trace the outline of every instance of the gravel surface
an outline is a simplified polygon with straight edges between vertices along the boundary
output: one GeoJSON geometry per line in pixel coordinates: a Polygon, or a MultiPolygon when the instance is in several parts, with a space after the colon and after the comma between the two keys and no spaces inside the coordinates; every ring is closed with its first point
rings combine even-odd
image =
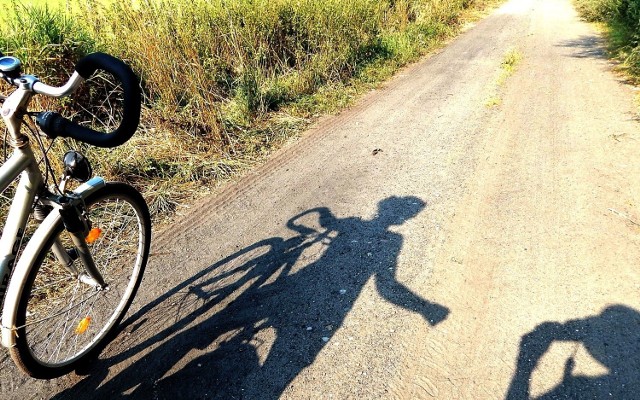
{"type": "Polygon", "coordinates": [[[159,399],[351,399],[636,398],[639,391],[640,301],[638,186],[640,143],[633,89],[611,72],[612,66],[603,56],[600,37],[578,19],[568,0],[512,0],[440,51],[406,70],[347,112],[321,120],[302,139],[282,150],[261,168],[194,207],[173,226],[154,239],[153,254],[140,296],[122,333],[89,369],[51,382],[23,379],[7,360],[2,361],[0,396],[5,398],[108,399],[122,398],[159,399]],[[502,63],[507,54],[522,56],[512,75],[504,78],[502,63]]]}

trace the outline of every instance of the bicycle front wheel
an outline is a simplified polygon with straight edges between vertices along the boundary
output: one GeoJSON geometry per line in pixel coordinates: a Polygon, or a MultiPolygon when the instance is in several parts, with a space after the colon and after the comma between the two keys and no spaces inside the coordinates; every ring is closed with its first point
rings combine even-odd
{"type": "MultiPolygon", "coordinates": [[[[52,250],[54,243],[60,244],[73,259],[73,244],[61,221],[51,229],[29,273],[19,302],[15,324],[16,344],[10,351],[13,359],[22,370],[33,377],[49,379],[63,375],[75,369],[82,363],[99,352],[109,340],[131,304],[140,283],[149,253],[151,225],[148,208],[141,195],[133,187],[120,183],[109,183],[86,199],[86,210],[92,228],[87,241],[95,263],[107,286],[101,290],[81,278],[60,262],[52,250]]],[[[79,258],[73,262],[78,272],[84,271],[79,258]]]]}

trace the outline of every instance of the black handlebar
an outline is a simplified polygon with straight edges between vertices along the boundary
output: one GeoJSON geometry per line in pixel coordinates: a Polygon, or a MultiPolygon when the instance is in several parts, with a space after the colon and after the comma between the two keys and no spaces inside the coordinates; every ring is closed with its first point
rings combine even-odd
{"type": "Polygon", "coordinates": [[[45,134],[51,137],[70,137],[97,147],[109,148],[118,146],[129,140],[135,132],[139,124],[141,109],[141,93],[138,78],[129,66],[117,58],[104,53],[93,53],[81,59],[75,67],[76,72],[86,80],[98,70],[103,70],[113,75],[122,85],[124,93],[123,112],[121,123],[115,130],[107,133],[98,132],[90,128],[81,126],[55,112],[43,112],[37,115],[36,122],[45,134]]]}

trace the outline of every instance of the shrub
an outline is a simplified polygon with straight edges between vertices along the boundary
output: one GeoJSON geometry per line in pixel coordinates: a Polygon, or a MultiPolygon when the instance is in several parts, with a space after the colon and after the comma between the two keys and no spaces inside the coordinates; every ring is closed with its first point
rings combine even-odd
{"type": "Polygon", "coordinates": [[[584,18],[590,21],[605,22],[609,27],[610,35],[613,52],[624,61],[630,73],[637,78],[640,74],[640,1],[636,0],[576,0],[576,5],[578,10],[584,18]]]}

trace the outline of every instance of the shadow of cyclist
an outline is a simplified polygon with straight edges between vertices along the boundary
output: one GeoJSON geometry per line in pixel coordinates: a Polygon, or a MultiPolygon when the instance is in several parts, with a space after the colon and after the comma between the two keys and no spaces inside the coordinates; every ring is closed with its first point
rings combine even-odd
{"type": "Polygon", "coordinates": [[[562,381],[550,391],[536,398],[539,399],[625,399],[640,398],[640,312],[623,305],[608,306],[600,315],[583,319],[572,320],[565,323],[545,322],[523,337],[521,341],[516,371],[507,394],[507,400],[530,399],[530,380],[533,372],[542,357],[554,341],[571,341],[581,343],[591,356],[609,370],[606,374],[598,376],[584,376],[574,372],[576,362],[574,356],[570,356],[565,363],[562,381]]]}
{"type": "MultiPolygon", "coordinates": [[[[447,318],[449,309],[419,297],[396,279],[397,258],[403,243],[403,236],[390,230],[418,214],[426,204],[416,197],[391,197],[380,202],[377,216],[370,221],[355,217],[337,218],[325,207],[308,210],[290,219],[286,226],[297,234],[289,239],[273,238],[260,241],[220,261],[183,283],[136,315],[136,319],[146,318],[150,326],[136,333],[145,332],[149,337],[110,360],[102,361],[88,373],[101,381],[107,374],[103,371],[111,364],[146,353],[93,391],[92,396],[130,397],[188,398],[199,397],[216,398],[277,398],[287,386],[305,367],[309,366],[341,325],[366,283],[372,278],[381,297],[392,303],[419,314],[432,326],[447,318]],[[273,344],[259,356],[257,348],[261,339],[256,334],[265,328],[271,331],[273,344]],[[179,315],[175,323],[165,326],[155,323],[154,313],[161,315],[179,315]],[[304,225],[314,217],[317,229],[304,225]],[[192,354],[194,358],[184,364],[187,354],[192,354]]],[[[60,396],[79,398],[84,390],[82,383],[60,396]]]]}

